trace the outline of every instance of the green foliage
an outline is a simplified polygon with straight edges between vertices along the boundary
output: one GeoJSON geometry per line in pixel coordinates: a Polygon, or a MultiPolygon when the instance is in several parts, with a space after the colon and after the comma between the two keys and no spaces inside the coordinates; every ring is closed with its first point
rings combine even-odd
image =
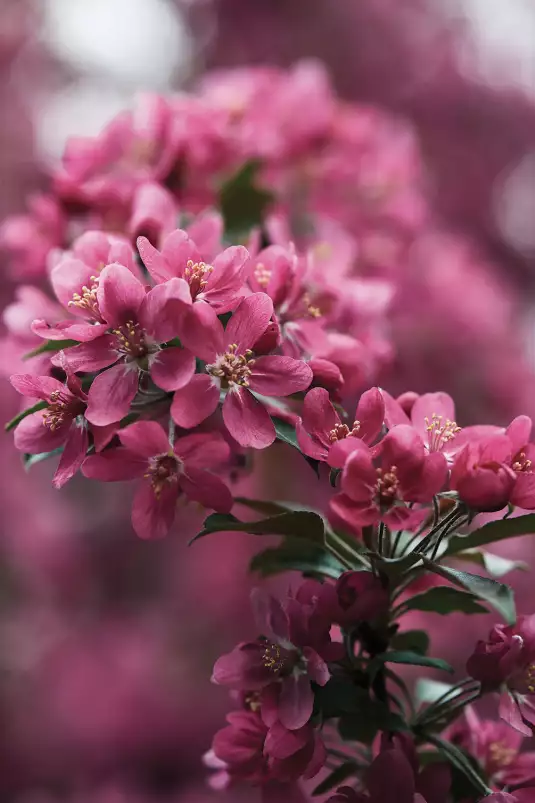
{"type": "Polygon", "coordinates": [[[43,461],[56,456],[61,455],[64,449],[64,445],[49,452],[42,453],[36,454],[24,454],[22,458],[24,467],[28,471],[35,465],[43,461]]]}
{"type": "Polygon", "coordinates": [[[529,571],[529,565],[523,561],[515,561],[482,549],[472,549],[455,554],[455,560],[477,564],[487,571],[493,578],[499,578],[514,570],[529,571]]]}
{"type": "Polygon", "coordinates": [[[434,658],[423,655],[421,653],[407,650],[403,651],[392,650],[378,655],[373,658],[368,667],[369,674],[373,678],[385,663],[391,663],[422,666],[453,673],[453,668],[445,661],[439,658],[434,658]]]}
{"type": "Polygon", "coordinates": [[[457,535],[450,537],[447,549],[444,554],[445,557],[493,543],[515,537],[526,535],[535,534],[535,513],[513,518],[509,518],[491,522],[465,536],[457,535]]]}
{"type": "Polygon", "coordinates": [[[220,189],[220,208],[225,224],[225,230],[227,238],[232,241],[241,239],[249,233],[252,228],[260,225],[263,221],[268,208],[274,199],[273,194],[257,185],[257,178],[261,165],[259,160],[249,160],[238,171],[224,182],[220,189]]]}
{"type": "Polygon", "coordinates": [[[43,344],[24,355],[23,359],[26,360],[42,354],[55,352],[75,346],[79,345],[78,341],[69,339],[65,340],[48,340],[43,342],[43,344]]]}
{"type": "Polygon", "coordinates": [[[272,420],[276,430],[277,440],[286,443],[298,451],[319,477],[319,461],[311,458],[301,452],[297,440],[295,429],[289,422],[275,416],[272,416],[272,420]]]}
{"type": "Polygon", "coordinates": [[[354,761],[346,761],[339,766],[324,779],[312,792],[313,796],[323,795],[335,788],[341,785],[357,771],[361,765],[354,761]]]}
{"type": "Polygon", "coordinates": [[[335,557],[323,548],[311,542],[303,542],[303,539],[290,537],[285,539],[281,545],[262,551],[253,558],[250,565],[250,570],[258,572],[263,578],[288,571],[300,571],[304,576],[327,577],[336,580],[345,569],[344,565],[335,557]]]}
{"type": "Polygon", "coordinates": [[[397,652],[401,651],[403,652],[407,651],[425,656],[429,647],[430,640],[428,635],[425,631],[419,630],[408,630],[410,631],[398,632],[391,640],[391,647],[397,652]]]}
{"type": "Polygon", "coordinates": [[[457,612],[468,614],[486,613],[488,611],[477,601],[478,597],[471,593],[463,591],[450,586],[436,586],[422,593],[411,597],[403,603],[403,607],[404,611],[416,610],[436,613],[442,615],[457,612]]]}
{"type": "Polygon", "coordinates": [[[280,535],[301,538],[319,544],[325,543],[325,525],[321,515],[311,511],[288,511],[254,522],[243,522],[230,514],[222,514],[214,513],[205,520],[203,530],[191,540],[194,541],[211,533],[232,531],[245,532],[256,535],[280,535]]]}
{"type": "MultiPolygon", "coordinates": [[[[473,797],[474,791],[479,795],[488,795],[491,791],[484,780],[477,765],[466,754],[466,753],[451,743],[437,736],[428,736],[429,742],[435,745],[443,756],[460,775],[461,785],[461,789],[459,789],[459,780],[456,785],[462,795],[464,790],[466,790],[466,782],[468,782],[468,789],[473,797]]],[[[456,793],[455,798],[459,799],[456,793]]]]}

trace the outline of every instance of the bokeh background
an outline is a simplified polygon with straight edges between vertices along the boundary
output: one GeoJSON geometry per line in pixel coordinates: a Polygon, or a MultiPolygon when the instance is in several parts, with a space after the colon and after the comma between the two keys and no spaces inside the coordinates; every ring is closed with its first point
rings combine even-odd
{"type": "MultiPolygon", "coordinates": [[[[205,72],[215,68],[265,64],[289,66],[302,57],[322,60],[342,98],[399,116],[414,134],[430,210],[403,246],[380,231],[359,232],[361,251],[370,262],[385,248],[395,248],[399,288],[388,318],[393,351],[380,381],[391,391],[444,389],[456,396],[459,423],[507,422],[520,411],[535,415],[535,6],[531,0],[137,0],[0,0],[0,218],[23,212],[27,195],[43,189],[69,135],[94,134],[142,90],[173,91],[191,88],[205,72]]],[[[4,803],[206,803],[219,798],[206,788],[201,758],[227,709],[226,693],[208,684],[213,659],[247,634],[249,625],[247,565],[254,546],[245,535],[185,546],[202,514],[184,508],[172,534],[165,542],[144,544],[132,534],[129,519],[129,489],[98,487],[78,478],[59,494],[51,488],[52,467],[42,462],[26,474],[9,436],[3,435],[0,450],[0,800],[4,803]]],[[[478,616],[448,630],[428,617],[437,651],[460,667],[484,621],[478,616]]],[[[281,480],[276,453],[261,459],[254,478],[241,481],[265,498],[288,496],[288,478],[281,480]]],[[[4,378],[20,367],[19,353],[6,329],[0,344],[0,369],[4,378]]],[[[532,576],[517,571],[511,577],[523,612],[533,611],[532,576]]],[[[1,304],[8,317],[16,286],[6,258],[2,260],[1,304]]],[[[3,378],[0,411],[6,421],[18,410],[19,401],[3,378]]],[[[312,479],[298,463],[292,467],[296,494],[306,500],[312,479]]],[[[528,539],[507,546],[507,556],[529,560],[535,552],[528,539]]],[[[226,801],[252,800],[232,791],[226,801]]]]}

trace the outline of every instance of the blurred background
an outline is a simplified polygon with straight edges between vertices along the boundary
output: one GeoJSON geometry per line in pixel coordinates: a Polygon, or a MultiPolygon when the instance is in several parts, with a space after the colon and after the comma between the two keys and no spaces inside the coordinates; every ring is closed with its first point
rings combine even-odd
{"type": "MultiPolygon", "coordinates": [[[[378,229],[358,231],[359,250],[368,265],[394,247],[398,290],[388,317],[393,352],[379,379],[390,391],[443,389],[455,395],[461,424],[486,421],[506,424],[518,411],[535,415],[535,3],[527,0],[259,0],[0,0],[0,218],[24,212],[27,194],[43,190],[69,136],[95,134],[142,90],[165,92],[191,89],[208,70],[248,65],[290,66],[300,58],[317,58],[325,65],[337,94],[349,101],[382,110],[411,131],[424,181],[427,210],[407,240],[378,229]]],[[[130,489],[97,487],[78,478],[59,495],[50,485],[53,467],[43,462],[26,474],[7,434],[1,440],[0,625],[0,796],[2,803],[121,803],[251,801],[251,794],[219,797],[206,788],[201,758],[228,709],[225,692],[208,684],[214,658],[248,635],[248,583],[244,578],[253,546],[245,535],[185,546],[201,515],[185,508],[172,534],[165,542],[145,544],[134,537],[129,522],[130,489]]],[[[466,640],[433,633],[440,654],[461,666],[475,636],[487,626],[480,616],[463,623],[466,640]]],[[[254,479],[258,496],[278,498],[288,494],[269,458],[263,458],[254,479]]],[[[20,367],[10,334],[5,332],[0,348],[0,366],[4,377],[20,367]]],[[[520,612],[532,611],[529,576],[514,572],[520,612]]],[[[19,401],[3,379],[0,408],[5,421],[16,412],[19,401]]],[[[6,262],[2,270],[2,307],[13,302],[15,282],[6,262]]],[[[527,541],[508,545],[508,557],[530,559],[535,551],[527,541]]],[[[305,496],[311,477],[296,464],[296,493],[305,496]]]]}

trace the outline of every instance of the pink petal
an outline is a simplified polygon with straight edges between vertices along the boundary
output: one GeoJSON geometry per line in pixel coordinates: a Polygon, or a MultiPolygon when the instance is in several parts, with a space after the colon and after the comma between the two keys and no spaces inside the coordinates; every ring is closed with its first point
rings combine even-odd
{"type": "Polygon", "coordinates": [[[125,481],[135,479],[143,476],[147,468],[147,460],[122,447],[118,447],[96,455],[89,456],[82,465],[82,473],[85,477],[103,482],[125,481]]]}
{"type": "Polygon", "coordinates": [[[62,445],[65,441],[68,435],[71,422],[70,420],[53,431],[44,424],[43,413],[46,414],[46,410],[28,416],[19,423],[14,433],[14,444],[17,450],[29,454],[38,454],[52,451],[62,445]]]}
{"type": "Polygon", "coordinates": [[[180,476],[180,486],[188,498],[199,503],[205,507],[221,513],[229,513],[233,505],[233,498],[229,489],[222,480],[209,472],[202,469],[196,468],[189,464],[185,473],[180,476]]]}
{"type": "Polygon", "coordinates": [[[82,323],[78,321],[63,321],[51,326],[45,320],[34,320],[31,327],[33,333],[44,339],[51,340],[65,340],[69,339],[76,340],[80,342],[88,342],[104,335],[108,329],[107,325],[102,324],[82,323]]]}
{"type": "Polygon", "coordinates": [[[371,388],[362,395],[360,399],[356,410],[355,417],[360,423],[360,428],[357,436],[363,439],[365,443],[370,444],[374,441],[382,430],[385,414],[385,405],[383,397],[378,388],[371,388]]]}
{"type": "Polygon", "coordinates": [[[223,326],[219,320],[215,311],[207,304],[197,303],[184,316],[180,333],[181,342],[187,349],[207,363],[212,363],[218,354],[225,353],[225,342],[223,326]]]}
{"type": "Polygon", "coordinates": [[[393,803],[392,790],[396,790],[395,803],[413,803],[415,788],[414,774],[409,762],[401,750],[396,749],[384,750],[373,762],[368,773],[368,788],[375,803],[393,803]]]}
{"type": "Polygon", "coordinates": [[[509,692],[505,691],[500,695],[499,710],[499,717],[514,729],[528,737],[532,735],[532,729],[523,721],[518,704],[509,692]]]}
{"type": "Polygon", "coordinates": [[[268,756],[282,760],[292,757],[306,746],[309,734],[299,728],[293,729],[288,729],[282,722],[277,722],[270,728],[265,741],[265,752],[268,756]]]}
{"type": "Polygon", "coordinates": [[[335,495],[330,501],[329,506],[332,517],[353,532],[359,532],[362,527],[379,522],[379,511],[369,502],[355,503],[345,494],[341,493],[335,495]]]}
{"type": "Polygon", "coordinates": [[[330,447],[329,433],[340,423],[340,418],[330,400],[329,394],[327,390],[323,388],[313,388],[306,395],[303,404],[303,408],[302,415],[303,425],[307,432],[314,436],[325,446],[330,447]]]}
{"type": "Polygon", "coordinates": [[[273,313],[273,304],[270,298],[264,293],[255,293],[241,301],[238,307],[231,317],[225,330],[225,344],[237,344],[237,350],[242,353],[253,346],[267,328],[273,313]]]}
{"type": "Polygon", "coordinates": [[[446,420],[455,421],[455,407],[453,399],[446,393],[442,392],[427,393],[418,397],[414,403],[411,412],[411,420],[415,429],[427,443],[428,434],[426,418],[431,422],[433,415],[442,417],[442,423],[445,424],[446,420]]]}
{"type": "Polygon", "coordinates": [[[296,730],[304,726],[309,720],[312,714],[314,701],[314,697],[308,676],[302,674],[295,674],[283,679],[279,701],[279,714],[280,722],[287,728],[291,730],[296,730]]]}
{"type": "Polygon", "coordinates": [[[167,278],[174,276],[183,277],[187,264],[190,259],[195,263],[201,261],[201,256],[195,242],[194,243],[189,234],[183,230],[177,229],[170,234],[165,240],[163,245],[162,252],[168,266],[168,273],[167,278]]]}
{"type": "Polygon", "coordinates": [[[163,231],[167,231],[172,228],[177,211],[174,196],[162,186],[155,182],[147,182],[139,187],[134,195],[131,218],[128,229],[130,236],[135,239],[142,234],[156,242],[163,231]]]}
{"type": "Polygon", "coordinates": [[[308,456],[316,460],[325,461],[328,453],[328,447],[323,445],[317,440],[312,439],[303,425],[301,418],[298,418],[295,425],[296,433],[296,438],[301,451],[308,456]]]}
{"type": "Polygon", "coordinates": [[[513,453],[520,451],[529,441],[531,435],[532,425],[532,419],[526,415],[520,415],[515,418],[507,428],[506,433],[510,440],[512,445],[512,449],[513,453]]]}
{"type": "Polygon", "coordinates": [[[27,397],[36,398],[43,400],[49,400],[51,393],[58,391],[64,393],[65,389],[64,383],[52,377],[44,376],[35,376],[31,374],[14,374],[10,376],[10,382],[17,392],[27,397]]]}
{"type": "Polygon", "coordinates": [[[157,282],[164,282],[173,277],[164,256],[154,247],[146,237],[142,236],[137,238],[137,247],[142,260],[152,278],[157,282]]]}
{"type": "Polygon", "coordinates": [[[95,425],[103,426],[117,422],[128,414],[132,402],[138,390],[138,372],[137,367],[121,362],[98,375],[93,381],[88,393],[88,404],[86,412],[86,419],[95,425]]]}
{"type": "Polygon", "coordinates": [[[208,468],[223,464],[228,461],[231,451],[228,444],[218,432],[203,432],[186,435],[177,439],[174,445],[174,453],[185,463],[187,468],[191,466],[195,468],[208,468]]]}
{"type": "Polygon", "coordinates": [[[81,294],[83,286],[90,287],[95,283],[92,279],[96,273],[95,266],[87,264],[79,259],[66,258],[59,263],[52,271],[50,275],[50,280],[56,296],[62,305],[75,315],[79,317],[94,318],[93,314],[77,306],[69,304],[73,299],[74,294],[81,294]]]}
{"type": "Polygon", "coordinates": [[[53,479],[53,484],[58,490],[77,473],[85,459],[89,441],[87,428],[84,424],[80,425],[74,420],[71,425],[64,449],[61,456],[59,464],[53,479]]]}
{"type": "Polygon", "coordinates": [[[131,424],[117,432],[122,445],[137,455],[147,458],[162,454],[168,453],[170,449],[169,439],[162,426],[158,423],[154,421],[141,421],[131,424]]]}
{"type": "Polygon", "coordinates": [[[334,442],[329,451],[327,461],[330,467],[335,468],[343,468],[349,457],[355,451],[360,450],[363,443],[358,437],[350,436],[341,440],[334,442]]]}
{"type": "Polygon", "coordinates": [[[448,476],[448,465],[445,456],[439,452],[432,452],[426,458],[423,470],[420,475],[412,476],[413,481],[409,487],[403,481],[403,497],[406,501],[417,502],[428,502],[432,500],[433,496],[443,490],[448,476]]]}
{"type": "Polygon", "coordinates": [[[313,375],[311,368],[305,362],[288,357],[278,356],[265,356],[256,359],[252,368],[252,373],[250,377],[250,384],[252,389],[263,395],[270,396],[286,396],[307,389],[312,381],[313,375]]]}
{"type": "Polygon", "coordinates": [[[384,390],[380,390],[385,404],[385,421],[389,429],[391,429],[395,426],[403,424],[404,425],[410,425],[411,421],[404,411],[400,404],[389,393],[384,390]]]}
{"type": "Polygon", "coordinates": [[[178,336],[183,326],[182,322],[192,302],[189,286],[183,279],[173,278],[168,281],[153,288],[144,298],[139,311],[139,320],[145,330],[152,335],[158,343],[166,342],[178,336]]]}
{"type": "Polygon", "coordinates": [[[169,391],[176,390],[185,386],[190,382],[195,372],[196,364],[195,357],[187,350],[177,347],[171,347],[158,352],[150,366],[150,375],[155,384],[164,390],[169,391]]]}
{"type": "Polygon", "coordinates": [[[137,321],[138,313],[146,293],[142,283],[124,266],[117,264],[112,264],[104,268],[100,275],[97,296],[100,312],[105,321],[112,326],[120,326],[131,320],[137,321]]]}
{"type": "Polygon", "coordinates": [[[262,588],[256,587],[251,592],[251,605],[256,626],[262,635],[274,638],[274,640],[289,641],[290,637],[289,621],[288,616],[278,599],[262,588]]]}
{"type": "Polygon", "coordinates": [[[535,472],[530,471],[528,472],[522,472],[518,473],[516,482],[510,497],[511,504],[527,510],[535,510],[535,472]]]}
{"type": "Polygon", "coordinates": [[[242,279],[249,256],[247,249],[242,246],[233,246],[228,248],[216,257],[213,263],[213,272],[210,277],[208,287],[203,295],[213,303],[213,296],[217,297],[220,293],[228,288],[234,288],[238,289],[242,283],[242,279]]]}
{"type": "Polygon", "coordinates": [[[117,424],[113,424],[105,427],[92,426],[91,430],[93,437],[94,446],[97,453],[102,451],[112,440],[118,429],[117,424]]]}
{"type": "Polygon", "coordinates": [[[357,439],[354,439],[355,443],[361,445],[347,459],[342,476],[341,487],[344,493],[351,497],[354,502],[364,502],[370,500],[377,480],[377,474],[372,459],[372,454],[370,449],[357,439]]]}
{"type": "Polygon", "coordinates": [[[216,409],[219,403],[219,389],[214,383],[211,377],[205,374],[198,374],[193,376],[191,382],[183,388],[175,392],[171,407],[171,416],[178,426],[188,429],[195,427],[211,415],[216,409]]]}
{"type": "Polygon", "coordinates": [[[176,483],[165,485],[157,497],[151,484],[147,482],[143,482],[135,495],[132,510],[132,525],[137,535],[143,539],[157,539],[167,536],[175,517],[178,488],[176,483]]]}
{"type": "Polygon", "coordinates": [[[198,216],[188,227],[188,235],[197,247],[202,257],[205,262],[211,262],[214,256],[218,252],[224,231],[224,226],[222,218],[220,214],[209,210],[198,216]]]}
{"type": "Polygon", "coordinates": [[[275,427],[265,407],[247,390],[241,388],[227,392],[222,409],[224,423],[232,437],[242,446],[262,449],[272,444],[276,437],[275,427]]]}
{"type": "Polygon", "coordinates": [[[317,652],[310,647],[305,647],[303,650],[303,654],[307,661],[307,670],[309,678],[320,686],[324,686],[330,679],[331,675],[326,662],[321,657],[317,652]]]}
{"type": "Polygon", "coordinates": [[[106,335],[91,342],[81,343],[80,345],[71,347],[61,351],[52,358],[52,363],[58,367],[65,365],[74,373],[81,372],[92,372],[100,370],[109,366],[116,362],[119,356],[115,348],[116,342],[113,336],[106,335]]]}

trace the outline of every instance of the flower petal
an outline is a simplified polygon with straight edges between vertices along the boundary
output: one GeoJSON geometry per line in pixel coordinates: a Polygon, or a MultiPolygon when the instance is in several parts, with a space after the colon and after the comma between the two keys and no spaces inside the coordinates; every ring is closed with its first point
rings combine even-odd
{"type": "Polygon", "coordinates": [[[149,482],[143,482],[135,495],[132,510],[132,525],[137,535],[143,539],[159,539],[167,535],[174,521],[178,494],[178,485],[174,483],[165,485],[157,496],[149,482]]]}
{"type": "Polygon", "coordinates": [[[242,300],[230,319],[225,330],[225,344],[236,344],[238,352],[242,353],[246,350],[253,347],[255,343],[263,334],[268,326],[273,312],[273,303],[266,293],[255,293],[242,300]]]}
{"type": "Polygon", "coordinates": [[[382,430],[385,414],[385,405],[383,397],[378,388],[372,388],[363,394],[360,399],[356,410],[355,417],[360,424],[360,428],[358,432],[358,437],[362,438],[366,444],[372,444],[382,430]]]}
{"type": "Polygon", "coordinates": [[[230,457],[231,451],[229,445],[218,432],[200,432],[183,436],[176,440],[174,446],[174,453],[185,463],[187,468],[192,466],[195,468],[208,468],[226,463],[230,457]]]}
{"type": "Polygon", "coordinates": [[[131,320],[137,321],[138,313],[146,293],[143,285],[127,268],[119,264],[113,264],[105,267],[101,273],[97,290],[97,296],[100,312],[105,321],[112,326],[120,326],[131,320]]]}
{"type": "Polygon", "coordinates": [[[81,317],[93,319],[94,315],[86,309],[72,304],[74,294],[80,295],[83,287],[90,287],[93,283],[92,278],[95,273],[95,267],[86,263],[80,259],[66,258],[61,261],[51,272],[50,277],[50,281],[56,296],[62,305],[75,315],[81,317]]]}
{"type": "Polygon", "coordinates": [[[213,308],[203,303],[197,303],[183,316],[179,334],[183,346],[205,362],[212,363],[218,354],[225,353],[225,340],[224,329],[213,308]]]}
{"type": "Polygon", "coordinates": [[[222,410],[224,423],[232,437],[242,446],[262,449],[267,447],[273,443],[276,437],[275,427],[266,409],[248,390],[241,389],[228,392],[224,401],[222,410]]]}
{"type": "Polygon", "coordinates": [[[71,420],[58,427],[53,431],[45,425],[43,415],[46,410],[28,416],[19,423],[14,433],[14,444],[17,450],[29,454],[38,454],[52,451],[62,445],[68,436],[71,420]]]}
{"type": "Polygon", "coordinates": [[[195,374],[187,386],[176,391],[171,406],[171,416],[178,426],[188,429],[195,427],[211,415],[217,408],[219,401],[219,389],[207,374],[195,374]]]}
{"type": "Polygon", "coordinates": [[[389,749],[380,753],[378,757],[373,761],[368,774],[368,788],[374,803],[409,803],[414,802],[415,786],[414,775],[411,765],[401,750],[395,749],[389,749]],[[395,798],[392,796],[395,789],[395,798]]]}
{"type": "Polygon", "coordinates": [[[50,394],[56,391],[64,393],[66,389],[62,382],[52,377],[44,376],[35,376],[31,374],[14,374],[10,376],[10,383],[18,392],[24,396],[32,398],[38,398],[42,400],[49,400],[50,394]]]}
{"type": "Polygon", "coordinates": [[[220,513],[229,513],[233,505],[233,497],[227,485],[218,477],[205,470],[188,465],[186,472],[180,476],[180,486],[188,498],[199,503],[205,507],[216,511],[220,513]]]}
{"type": "Polygon", "coordinates": [[[314,701],[314,695],[308,677],[303,674],[294,674],[283,679],[279,701],[279,714],[280,722],[287,728],[291,730],[296,730],[304,726],[309,720],[312,714],[314,701]]]}
{"type": "Polygon", "coordinates": [[[137,455],[147,458],[168,453],[170,449],[169,440],[162,426],[158,423],[154,421],[138,421],[118,431],[118,435],[122,445],[137,455]]]}
{"type": "Polygon", "coordinates": [[[255,359],[250,378],[250,385],[252,389],[263,395],[270,396],[287,396],[297,392],[306,390],[312,381],[313,373],[307,363],[290,357],[278,356],[266,356],[255,359]]]}
{"type": "Polygon", "coordinates": [[[150,366],[150,375],[155,384],[164,390],[171,391],[182,388],[189,383],[195,372],[196,364],[195,357],[187,350],[177,347],[171,347],[158,352],[154,360],[150,366]]]}
{"type": "Polygon", "coordinates": [[[105,335],[91,342],[85,342],[78,345],[63,350],[59,352],[52,358],[52,362],[55,366],[63,368],[65,366],[74,373],[81,372],[92,372],[100,370],[109,366],[116,362],[119,356],[115,348],[116,341],[113,336],[105,335]]]}
{"type": "Polygon", "coordinates": [[[85,477],[105,482],[125,481],[135,479],[144,475],[147,467],[147,460],[122,447],[117,447],[96,455],[89,455],[82,465],[82,473],[85,477]]]}
{"type": "Polygon", "coordinates": [[[191,304],[191,294],[187,282],[180,278],[173,278],[166,282],[155,286],[144,298],[139,311],[139,320],[145,330],[152,335],[157,342],[161,343],[166,342],[178,336],[182,328],[182,322],[191,304]]]}
{"type": "Polygon", "coordinates": [[[117,422],[127,415],[130,409],[130,405],[136,395],[138,388],[138,372],[137,367],[121,362],[98,375],[93,381],[88,393],[88,404],[86,412],[86,419],[95,425],[104,426],[117,422]]]}
{"type": "Polygon", "coordinates": [[[63,452],[62,452],[59,464],[53,479],[53,484],[55,488],[59,489],[77,473],[85,459],[89,442],[87,426],[73,421],[70,428],[63,452]]]}

